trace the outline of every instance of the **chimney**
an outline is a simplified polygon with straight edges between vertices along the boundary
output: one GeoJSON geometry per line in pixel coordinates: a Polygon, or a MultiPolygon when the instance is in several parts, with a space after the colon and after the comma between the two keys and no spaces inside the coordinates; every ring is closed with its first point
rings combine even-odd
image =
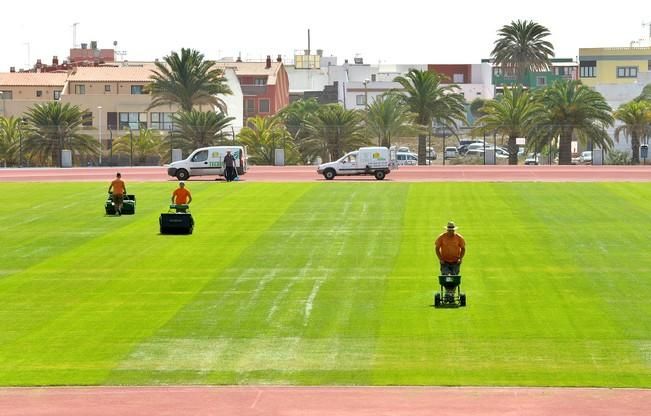
{"type": "Polygon", "coordinates": [[[271,59],[270,55],[267,55],[265,69],[267,69],[271,68],[271,59]]]}
{"type": "Polygon", "coordinates": [[[53,56],[52,61],[52,65],[54,66],[58,66],[58,56],[53,56]]]}
{"type": "Polygon", "coordinates": [[[96,50],[97,48],[97,41],[91,41],[90,44],[90,46],[92,50],[96,50]]]}
{"type": "Polygon", "coordinates": [[[10,68],[10,73],[15,73],[16,71],[15,72],[15,67],[13,66],[11,67],[10,68]]]}
{"type": "Polygon", "coordinates": [[[278,54],[276,60],[276,61],[280,63],[281,61],[282,63],[282,58],[281,54],[278,54]]]}
{"type": "Polygon", "coordinates": [[[40,58],[38,60],[37,58],[36,67],[37,68],[41,68],[42,66],[42,62],[40,58]]]}

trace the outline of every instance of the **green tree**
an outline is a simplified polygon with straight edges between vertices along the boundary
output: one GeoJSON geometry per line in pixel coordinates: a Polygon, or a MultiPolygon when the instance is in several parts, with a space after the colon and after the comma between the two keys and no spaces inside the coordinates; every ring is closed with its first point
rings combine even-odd
{"type": "Polygon", "coordinates": [[[613,124],[612,110],[601,94],[575,80],[560,80],[555,82],[549,87],[537,91],[536,100],[541,106],[540,116],[537,122],[537,130],[544,133],[546,137],[559,137],[559,165],[571,165],[571,141],[576,140],[584,144],[590,140],[604,149],[610,149],[612,145],[612,140],[605,129],[613,124]]]}
{"type": "MultiPolygon", "coordinates": [[[[404,76],[397,77],[393,80],[402,86],[402,90],[394,91],[416,117],[416,124],[422,127],[422,131],[429,131],[433,120],[452,131],[456,131],[460,123],[466,124],[465,100],[462,95],[458,92],[459,88],[456,84],[443,84],[444,76],[435,72],[423,71],[412,69],[404,76]]],[[[418,142],[419,164],[425,164],[426,134],[420,133],[418,142]]]]}
{"type": "Polygon", "coordinates": [[[61,166],[61,150],[68,149],[72,151],[73,155],[84,156],[97,156],[99,152],[99,143],[91,136],[82,132],[82,117],[89,110],[82,110],[78,105],[63,104],[59,101],[54,101],[41,104],[37,104],[33,107],[29,108],[25,114],[30,127],[28,134],[23,142],[24,150],[40,163],[61,166]]]}
{"type": "Polygon", "coordinates": [[[391,147],[392,139],[416,134],[420,131],[415,127],[415,114],[411,113],[402,99],[394,94],[385,94],[377,97],[372,104],[369,105],[367,118],[368,130],[371,135],[378,138],[378,143],[380,146],[391,147]]]}
{"type": "Polygon", "coordinates": [[[527,72],[550,70],[551,64],[551,59],[554,55],[553,45],[545,39],[551,34],[546,27],[532,21],[523,21],[517,20],[501,28],[498,32],[499,37],[494,43],[494,48],[491,53],[491,57],[496,65],[501,67],[503,74],[515,74],[518,83],[522,86],[527,72]]]}
{"type": "Polygon", "coordinates": [[[303,162],[307,164],[310,160],[310,156],[305,146],[305,141],[308,137],[308,132],[306,127],[308,118],[313,116],[321,109],[321,105],[315,98],[296,100],[279,111],[278,116],[284,123],[289,133],[292,137],[295,145],[301,156],[303,162]]]}
{"type": "Polygon", "coordinates": [[[172,134],[176,144],[186,151],[189,151],[197,148],[215,145],[220,141],[224,141],[227,134],[224,130],[229,126],[234,117],[229,117],[220,112],[202,112],[194,110],[190,111],[184,111],[174,114],[173,118],[175,129],[172,134]]]}
{"type": "Polygon", "coordinates": [[[505,89],[504,94],[495,100],[487,101],[482,108],[483,115],[476,122],[477,129],[484,131],[493,131],[509,138],[508,139],[509,165],[517,165],[518,159],[517,160],[518,147],[515,138],[528,136],[534,125],[537,115],[540,111],[539,107],[534,101],[528,91],[519,86],[512,89],[505,89]]]}
{"type": "Polygon", "coordinates": [[[163,135],[157,130],[153,130],[142,128],[135,134],[130,132],[121,136],[113,142],[112,149],[113,153],[133,154],[134,159],[132,162],[137,165],[142,165],[146,164],[147,156],[162,157],[168,152],[163,135]]]}
{"type": "Polygon", "coordinates": [[[257,116],[247,120],[248,125],[242,129],[238,135],[239,142],[248,147],[249,160],[252,164],[263,165],[275,165],[275,149],[285,148],[286,164],[295,164],[299,158],[299,154],[294,147],[293,138],[279,117],[265,117],[257,116]]]}
{"type": "Polygon", "coordinates": [[[651,84],[647,84],[643,89],[641,94],[634,100],[637,101],[646,101],[651,102],[651,84]]]}
{"type": "Polygon", "coordinates": [[[180,56],[176,51],[165,57],[162,62],[156,62],[156,68],[151,76],[152,82],[148,84],[147,89],[152,93],[152,101],[148,109],[163,105],[177,104],[184,111],[189,112],[197,105],[209,105],[217,108],[226,114],[227,110],[225,103],[218,96],[219,94],[226,95],[232,94],[222,70],[214,67],[214,61],[205,60],[203,54],[196,50],[182,48],[180,56]]]}
{"type": "Polygon", "coordinates": [[[470,104],[469,111],[475,121],[485,114],[483,107],[488,101],[488,100],[481,98],[475,98],[470,104]]]}
{"type": "Polygon", "coordinates": [[[632,156],[631,160],[632,164],[640,164],[640,158],[639,150],[642,139],[645,139],[651,135],[651,102],[645,101],[634,101],[621,105],[614,114],[615,119],[619,120],[623,123],[615,128],[615,138],[618,142],[622,134],[625,138],[631,137],[631,142],[632,156]]]}
{"type": "Polygon", "coordinates": [[[319,156],[325,161],[336,160],[347,152],[371,144],[364,134],[363,115],[359,111],[348,110],[337,104],[329,104],[321,107],[319,112],[308,118],[306,126],[308,132],[305,142],[306,152],[312,157],[319,156]]]}

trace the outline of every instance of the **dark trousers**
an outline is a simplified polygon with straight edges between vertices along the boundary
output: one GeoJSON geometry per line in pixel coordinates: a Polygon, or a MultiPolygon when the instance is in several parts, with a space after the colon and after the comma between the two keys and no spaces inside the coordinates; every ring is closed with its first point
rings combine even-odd
{"type": "Polygon", "coordinates": [[[234,180],[237,176],[237,172],[235,167],[233,166],[227,166],[225,170],[225,177],[227,181],[230,181],[234,180]]]}
{"type": "Polygon", "coordinates": [[[460,264],[456,263],[447,263],[443,262],[445,263],[441,263],[440,267],[441,275],[459,275],[460,269],[460,264]]]}

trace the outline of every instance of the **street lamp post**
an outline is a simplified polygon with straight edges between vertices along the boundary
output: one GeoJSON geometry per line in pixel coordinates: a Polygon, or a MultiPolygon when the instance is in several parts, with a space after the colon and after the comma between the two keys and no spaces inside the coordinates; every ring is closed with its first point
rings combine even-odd
{"type": "Polygon", "coordinates": [[[368,84],[370,81],[369,79],[365,79],[363,82],[364,88],[364,93],[365,101],[364,99],[365,109],[365,114],[366,118],[365,123],[365,139],[369,138],[368,137],[368,108],[369,110],[368,103],[368,84]]]}
{"type": "Polygon", "coordinates": [[[130,165],[132,168],[133,164],[133,136],[131,127],[129,125],[130,137],[130,165]]]}
{"type": "Polygon", "coordinates": [[[3,91],[0,91],[0,99],[2,99],[3,111],[2,116],[5,117],[6,117],[5,97],[5,95],[3,91]]]}
{"type": "Polygon", "coordinates": [[[23,140],[23,129],[27,122],[26,118],[22,117],[20,121],[19,126],[19,168],[23,166],[23,151],[22,153],[23,148],[22,144],[23,140]]]}
{"type": "Polygon", "coordinates": [[[112,145],[113,147],[112,129],[108,127],[109,137],[110,157],[109,166],[112,166],[113,164],[113,152],[112,145]]]}
{"type": "Polygon", "coordinates": [[[103,106],[98,106],[97,108],[99,113],[98,117],[99,121],[98,120],[99,132],[99,166],[103,165],[102,164],[102,153],[103,149],[102,148],[102,122],[101,118],[102,112],[101,113],[102,107],[103,106]]]}

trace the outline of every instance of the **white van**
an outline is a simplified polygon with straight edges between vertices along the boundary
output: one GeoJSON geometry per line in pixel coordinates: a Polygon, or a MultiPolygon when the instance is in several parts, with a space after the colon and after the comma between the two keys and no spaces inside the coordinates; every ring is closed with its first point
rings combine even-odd
{"type": "Polygon", "coordinates": [[[235,164],[238,175],[244,175],[248,168],[246,147],[240,146],[213,146],[196,149],[186,159],[174,162],[168,165],[168,175],[179,179],[180,180],[185,180],[193,176],[224,176],[225,170],[223,163],[223,158],[229,150],[235,159],[235,164]]]}
{"type": "Polygon", "coordinates": [[[318,166],[317,173],[323,175],[327,180],[331,180],[338,175],[344,176],[359,175],[373,175],[378,180],[383,180],[388,173],[393,169],[397,169],[395,147],[389,149],[385,147],[363,147],[358,150],[348,153],[336,161],[322,164],[318,166]]]}

